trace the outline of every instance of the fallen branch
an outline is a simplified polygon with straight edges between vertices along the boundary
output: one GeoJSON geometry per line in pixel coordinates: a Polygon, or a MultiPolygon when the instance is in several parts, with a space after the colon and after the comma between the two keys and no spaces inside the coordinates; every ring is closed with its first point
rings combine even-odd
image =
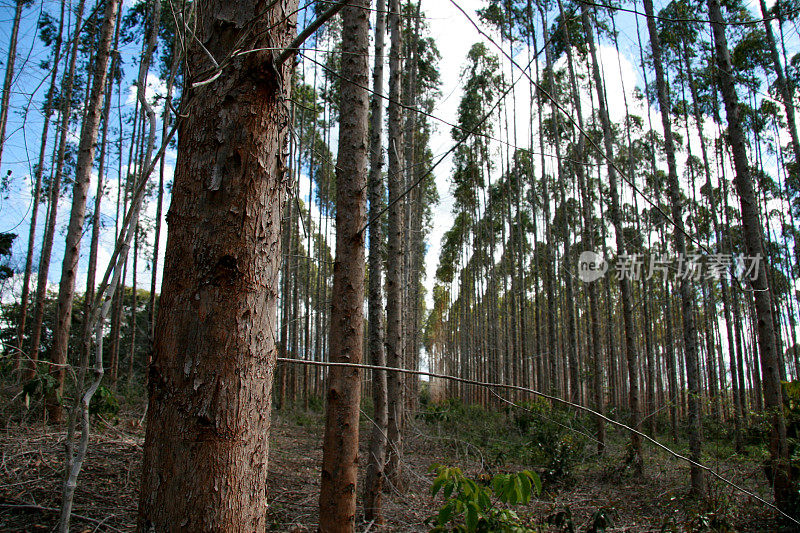
{"type": "MultiPolygon", "coordinates": [[[[47,512],[59,513],[61,509],[46,507],[34,504],[10,504],[0,503],[0,508],[28,510],[31,510],[47,512]]],[[[85,521],[99,525],[104,525],[111,530],[121,532],[123,531],[104,523],[109,519],[107,518],[100,520],[78,514],[72,513],[72,517],[85,521]]]]}

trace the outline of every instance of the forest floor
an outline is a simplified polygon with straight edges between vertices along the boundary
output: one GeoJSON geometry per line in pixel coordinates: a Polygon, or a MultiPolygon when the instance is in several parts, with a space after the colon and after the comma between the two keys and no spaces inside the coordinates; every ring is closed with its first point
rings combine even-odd
{"type": "MultiPolygon", "coordinates": [[[[654,447],[645,445],[645,474],[637,478],[619,466],[624,449],[624,436],[617,435],[618,445],[611,445],[605,459],[586,458],[571,466],[569,474],[559,480],[547,482],[542,495],[517,512],[540,531],[571,531],[546,525],[547,517],[569,509],[576,531],[589,531],[593,515],[601,508],[616,516],[607,531],[775,531],[780,529],[772,511],[762,503],[718,482],[711,482],[704,499],[697,500],[687,497],[688,466],[654,447]]],[[[62,480],[64,432],[33,421],[3,416],[0,443],[0,531],[51,531],[57,522],[62,480]]],[[[141,412],[130,411],[120,415],[115,424],[97,422],[75,497],[73,532],[134,531],[144,432],[141,412]]],[[[424,519],[437,513],[443,497],[431,497],[432,474],[428,471],[433,463],[458,466],[469,476],[533,468],[502,458],[502,435],[495,438],[490,453],[443,430],[443,425],[417,419],[409,422],[403,463],[408,487],[402,492],[390,490],[384,497],[386,525],[358,524],[357,531],[429,531],[424,519]]],[[[295,410],[274,415],[271,435],[269,469],[269,524],[272,531],[297,532],[316,531],[323,416],[320,412],[295,410]]],[[[730,444],[720,446],[715,458],[713,444],[707,461],[716,471],[769,501],[768,487],[759,460],[723,457],[730,444]]],[[[362,438],[361,464],[365,464],[367,438],[362,438]]],[[[362,436],[369,436],[366,419],[362,427],[362,436]]]]}

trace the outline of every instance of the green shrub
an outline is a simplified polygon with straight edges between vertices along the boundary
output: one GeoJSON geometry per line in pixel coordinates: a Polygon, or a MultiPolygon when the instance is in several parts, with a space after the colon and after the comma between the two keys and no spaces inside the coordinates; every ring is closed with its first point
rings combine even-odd
{"type": "Polygon", "coordinates": [[[116,419],[120,408],[119,403],[113,392],[108,387],[100,386],[90,400],[89,409],[90,414],[116,419]]]}
{"type": "Polygon", "coordinates": [[[532,496],[537,495],[541,492],[541,481],[535,473],[527,470],[511,474],[495,474],[488,483],[479,483],[466,477],[459,468],[453,468],[440,465],[432,465],[431,470],[437,473],[431,490],[434,496],[441,490],[446,501],[437,514],[428,518],[425,523],[432,526],[431,532],[454,531],[476,533],[500,532],[505,533],[526,533],[534,530],[525,525],[516,512],[507,507],[528,504],[532,496]]]}

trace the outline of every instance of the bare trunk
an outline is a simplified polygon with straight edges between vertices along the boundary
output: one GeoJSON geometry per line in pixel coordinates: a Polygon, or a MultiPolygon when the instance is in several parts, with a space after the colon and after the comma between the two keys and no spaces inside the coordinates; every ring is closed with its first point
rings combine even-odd
{"type": "MultiPolygon", "coordinates": [[[[700,385],[698,373],[698,355],[692,291],[687,277],[683,276],[679,282],[683,324],[684,353],[686,361],[687,379],[689,398],[689,435],[690,459],[695,462],[691,465],[691,491],[696,495],[702,494],[704,484],[703,470],[697,464],[701,458],[701,428],[700,385]]],[[[647,22],[656,77],[657,93],[661,114],[668,168],[668,185],[671,204],[672,223],[674,227],[674,240],[677,253],[682,258],[686,257],[685,233],[683,218],[681,192],[678,178],[674,144],[671,126],[669,90],[661,61],[661,48],[655,21],[652,0],[644,0],[644,5],[647,16],[647,22]]]]}
{"type": "Polygon", "coordinates": [[[95,59],[91,93],[81,131],[72,196],[72,204],[62,267],[56,311],[56,322],[53,334],[53,344],[50,358],[53,364],[51,371],[57,382],[56,394],[49,397],[48,410],[53,421],[60,421],[63,416],[61,405],[57,399],[63,391],[68,345],[72,316],[72,308],[86,206],[100,120],[111,46],[120,0],[108,0],[106,4],[98,52],[95,59]]]}
{"type": "MultiPolygon", "coordinates": [[[[365,270],[364,224],[366,220],[368,93],[369,0],[356,0],[342,10],[343,41],[342,46],[342,77],[340,113],[340,131],[337,161],[336,248],[329,343],[331,362],[361,363],[363,350],[363,313],[365,270]]],[[[349,532],[354,530],[356,509],[361,371],[357,368],[334,367],[329,370],[320,500],[320,532],[349,532]]]]}
{"type": "MultiPolygon", "coordinates": [[[[383,291],[383,242],[382,219],[379,214],[383,208],[384,186],[382,174],[383,160],[382,135],[383,121],[383,100],[380,96],[383,90],[384,69],[383,65],[385,42],[386,15],[384,11],[387,5],[386,0],[378,0],[377,5],[375,36],[375,46],[370,123],[370,170],[368,183],[369,191],[369,277],[368,311],[369,333],[368,345],[372,365],[385,366],[386,360],[384,344],[383,291]]],[[[364,513],[366,521],[374,520],[379,524],[383,522],[382,511],[382,490],[386,456],[387,406],[387,377],[385,372],[374,370],[372,376],[372,388],[374,412],[364,487],[364,513]]]]}
{"type": "Polygon", "coordinates": [[[179,126],[178,153],[169,222],[160,307],[157,322],[153,361],[149,370],[149,398],[138,525],[138,530],[259,531],[266,529],[266,487],[271,390],[276,353],[273,332],[276,321],[277,273],[280,267],[280,214],[285,195],[285,106],[290,68],[275,69],[274,57],[268,48],[288,45],[294,32],[293,14],[297,1],[242,0],[235,3],[211,0],[197,4],[196,40],[190,42],[186,58],[189,70],[179,126]],[[240,38],[259,51],[235,58],[218,78],[207,54],[221,59],[240,38]],[[271,26],[270,34],[251,31],[271,26]]]}
{"type": "Polygon", "coordinates": [[[743,233],[747,254],[759,260],[757,275],[751,282],[756,312],[758,342],[763,382],[764,403],[772,420],[770,449],[776,503],[785,508],[792,496],[792,481],[789,467],[785,420],[783,411],[772,309],[771,294],[767,283],[764,251],[758,207],[747,157],[744,134],[742,129],[737,95],[732,75],[732,67],[719,0],[708,0],[708,9],[714,38],[716,57],[719,66],[718,77],[719,86],[725,106],[728,125],[728,140],[733,153],[736,176],[734,181],[740,200],[743,233]]]}
{"type": "Polygon", "coordinates": [[[26,377],[31,378],[35,375],[40,345],[47,288],[47,282],[57,218],[58,208],[66,147],[66,140],[69,128],[69,121],[71,113],[71,104],[78,50],[78,46],[85,0],[80,0],[77,10],[75,29],[73,34],[69,68],[64,80],[61,114],[61,127],[57,152],[55,178],[50,182],[49,201],[49,213],[44,234],[37,277],[36,302],[31,336],[30,355],[31,360],[26,377]]]}
{"type": "Polygon", "coordinates": [[[23,0],[16,0],[16,4],[11,33],[4,81],[2,93],[2,100],[0,104],[0,159],[1,161],[5,140],[5,135],[7,122],[9,111],[11,88],[14,76],[14,69],[17,49],[17,45],[22,9],[26,2],[23,0]]]}
{"type": "MultiPolygon", "coordinates": [[[[389,0],[388,28],[391,36],[389,63],[388,151],[388,190],[389,194],[386,292],[386,352],[387,366],[398,368],[404,367],[403,354],[401,314],[402,310],[402,245],[403,207],[400,201],[403,185],[403,175],[401,167],[401,156],[403,149],[402,113],[400,107],[402,73],[401,69],[402,35],[400,24],[400,0],[389,0]]],[[[394,486],[401,485],[402,430],[404,407],[401,375],[395,372],[387,374],[388,440],[386,475],[394,486]]]]}
{"type": "MultiPolygon", "coordinates": [[[[599,113],[603,131],[605,154],[609,161],[608,170],[610,201],[609,214],[615,230],[616,250],[618,257],[626,253],[623,237],[616,167],[610,162],[614,160],[612,129],[606,105],[604,91],[597,58],[593,32],[590,22],[588,7],[584,4],[581,8],[584,28],[589,46],[592,65],[592,73],[597,94],[599,113]]],[[[624,327],[624,346],[627,365],[628,381],[628,402],[631,413],[631,426],[638,430],[641,420],[639,391],[638,358],[635,342],[635,326],[633,322],[631,290],[629,280],[623,275],[619,279],[624,327]]],[[[642,471],[641,438],[638,434],[631,434],[631,458],[635,471],[642,471]]]]}
{"type": "Polygon", "coordinates": [[[20,315],[17,332],[19,354],[16,363],[17,371],[22,367],[21,360],[24,348],[24,340],[30,292],[30,281],[33,263],[33,253],[39,207],[41,201],[42,179],[45,155],[47,150],[47,142],[54,96],[58,74],[58,66],[61,58],[62,36],[64,21],[64,4],[62,3],[59,21],[59,29],[57,34],[53,56],[53,67],[44,109],[44,121],[40,143],[40,148],[38,161],[35,171],[31,221],[29,232],[24,276],[20,302],[20,315]]]}

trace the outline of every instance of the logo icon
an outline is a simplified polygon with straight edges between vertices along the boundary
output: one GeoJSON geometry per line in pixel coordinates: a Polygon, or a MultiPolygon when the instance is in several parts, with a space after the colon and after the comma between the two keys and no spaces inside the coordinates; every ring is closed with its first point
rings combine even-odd
{"type": "Polygon", "coordinates": [[[578,261],[578,277],[584,282],[593,282],[603,277],[609,269],[608,265],[601,255],[592,251],[585,251],[580,254],[578,261]]]}

